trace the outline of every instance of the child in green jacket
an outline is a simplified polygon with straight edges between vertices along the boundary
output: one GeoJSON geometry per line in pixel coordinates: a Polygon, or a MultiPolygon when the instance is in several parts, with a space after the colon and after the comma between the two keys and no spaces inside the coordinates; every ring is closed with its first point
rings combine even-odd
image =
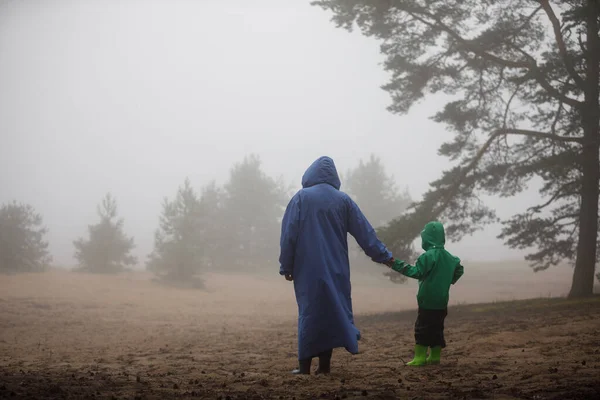
{"type": "Polygon", "coordinates": [[[412,366],[421,366],[427,364],[440,364],[441,351],[446,345],[444,337],[444,322],[447,312],[450,286],[456,283],[464,273],[464,269],[459,259],[444,249],[445,241],[444,227],[440,222],[434,221],[427,224],[421,233],[423,253],[417,260],[416,265],[412,266],[400,260],[394,260],[388,264],[392,269],[408,277],[419,280],[419,288],[417,296],[418,306],[418,315],[415,325],[415,338],[416,342],[414,359],[406,364],[412,366]],[[430,348],[429,356],[427,357],[427,349],[430,348]]]}

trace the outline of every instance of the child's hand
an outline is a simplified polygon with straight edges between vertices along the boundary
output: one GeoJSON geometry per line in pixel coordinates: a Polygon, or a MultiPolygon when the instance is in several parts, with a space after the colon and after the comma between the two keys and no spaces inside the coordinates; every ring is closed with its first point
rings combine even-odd
{"type": "Polygon", "coordinates": [[[395,261],[394,257],[391,258],[391,259],[386,262],[385,263],[386,266],[390,268],[394,265],[395,261]]]}

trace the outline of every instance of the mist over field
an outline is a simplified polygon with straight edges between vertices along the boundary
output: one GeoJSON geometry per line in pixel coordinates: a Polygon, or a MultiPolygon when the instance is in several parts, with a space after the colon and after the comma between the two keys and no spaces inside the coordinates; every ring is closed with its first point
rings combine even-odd
{"type": "MultiPolygon", "coordinates": [[[[303,172],[320,155],[332,156],[342,174],[373,154],[381,158],[383,166],[401,190],[407,189],[415,201],[449,163],[437,154],[438,143],[450,137],[443,127],[428,119],[444,102],[436,97],[422,101],[409,115],[399,117],[386,112],[389,96],[379,88],[388,78],[379,66],[382,60],[376,40],[338,30],[329,22],[329,16],[304,0],[243,2],[131,1],[109,4],[99,1],[2,2],[0,14],[0,87],[0,129],[5,144],[0,149],[0,203],[16,200],[31,204],[44,218],[55,266],[74,267],[72,240],[86,234],[86,228],[96,220],[96,206],[108,191],[118,200],[119,214],[125,219],[126,232],[135,238],[134,254],[140,259],[137,268],[143,269],[145,258],[151,251],[163,197],[172,197],[187,176],[197,190],[215,180],[220,186],[227,182],[230,168],[252,153],[261,156],[263,172],[298,190],[303,172]]],[[[508,249],[495,237],[500,228],[494,226],[451,246],[456,253],[473,260],[520,260],[524,252],[508,249]]],[[[536,192],[514,199],[486,199],[504,217],[515,207],[536,201],[536,192]]]]}
{"type": "Polygon", "coordinates": [[[173,398],[262,399],[358,399],[600,399],[598,203],[600,123],[600,25],[600,7],[595,0],[567,1],[375,0],[168,0],[0,0],[0,398],[168,399],[173,398]],[[352,236],[348,235],[351,293],[349,315],[361,334],[357,356],[335,348],[331,375],[300,377],[288,373],[298,365],[299,308],[294,285],[280,274],[282,218],[291,198],[302,188],[303,173],[321,155],[333,158],[345,193],[357,204],[395,258],[414,265],[422,252],[420,233],[427,222],[440,219],[445,225],[445,249],[459,258],[465,274],[451,287],[442,363],[415,369],[405,365],[414,354],[418,282],[368,258],[352,236]]]}

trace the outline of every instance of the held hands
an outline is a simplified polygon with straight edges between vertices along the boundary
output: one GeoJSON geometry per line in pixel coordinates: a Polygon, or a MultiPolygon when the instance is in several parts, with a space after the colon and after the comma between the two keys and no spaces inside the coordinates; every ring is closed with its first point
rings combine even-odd
{"type": "Polygon", "coordinates": [[[387,261],[383,264],[390,268],[392,268],[396,260],[395,260],[394,257],[391,258],[387,261]]]}

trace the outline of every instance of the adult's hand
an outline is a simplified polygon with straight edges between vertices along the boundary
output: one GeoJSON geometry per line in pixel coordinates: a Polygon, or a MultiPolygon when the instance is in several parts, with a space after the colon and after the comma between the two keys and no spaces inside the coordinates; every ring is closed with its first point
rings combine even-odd
{"type": "Polygon", "coordinates": [[[395,261],[395,260],[392,256],[392,258],[385,262],[385,265],[390,268],[392,268],[393,265],[395,261]]]}
{"type": "Polygon", "coordinates": [[[286,274],[285,277],[286,280],[291,282],[292,280],[293,282],[293,278],[292,275],[288,274],[286,274]]]}

